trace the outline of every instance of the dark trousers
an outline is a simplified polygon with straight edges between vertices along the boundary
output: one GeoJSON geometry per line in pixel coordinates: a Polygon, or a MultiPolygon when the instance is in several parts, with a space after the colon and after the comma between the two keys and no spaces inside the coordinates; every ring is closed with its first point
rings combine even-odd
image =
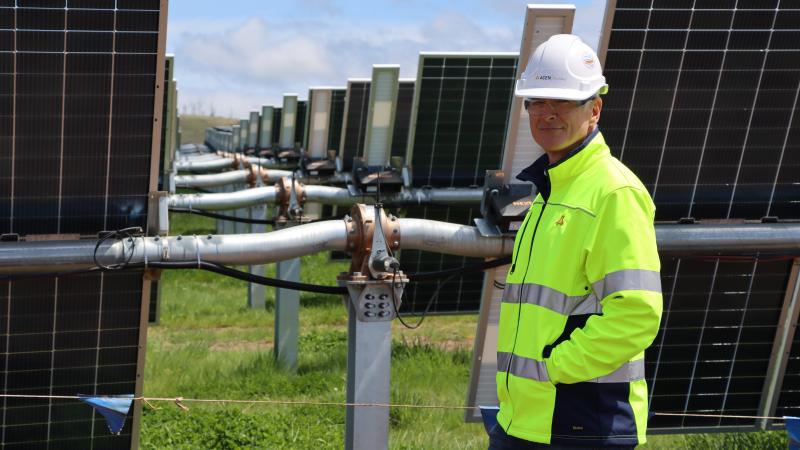
{"type": "MultiPolygon", "coordinates": [[[[489,433],[489,445],[488,450],[536,450],[540,449],[557,450],[587,450],[593,447],[552,445],[538,443],[525,440],[506,434],[501,426],[495,425],[489,433]]],[[[617,446],[615,447],[594,447],[595,448],[601,448],[604,450],[633,450],[636,446],[617,446]]]]}

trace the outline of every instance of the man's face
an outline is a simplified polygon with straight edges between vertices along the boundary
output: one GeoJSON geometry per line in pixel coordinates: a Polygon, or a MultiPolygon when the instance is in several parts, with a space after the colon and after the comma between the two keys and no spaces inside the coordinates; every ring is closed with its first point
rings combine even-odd
{"type": "Polygon", "coordinates": [[[578,146],[588,134],[596,125],[599,120],[600,112],[602,108],[602,100],[598,97],[593,100],[589,100],[586,104],[579,105],[575,102],[571,102],[559,100],[541,100],[531,99],[528,108],[530,127],[534,140],[548,153],[570,150],[578,146]]]}

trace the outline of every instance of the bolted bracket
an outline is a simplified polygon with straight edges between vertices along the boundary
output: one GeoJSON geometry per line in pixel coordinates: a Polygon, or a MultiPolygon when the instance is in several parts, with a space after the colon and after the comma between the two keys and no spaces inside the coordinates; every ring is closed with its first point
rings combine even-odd
{"type": "Polygon", "coordinates": [[[345,219],[347,230],[347,251],[352,254],[350,273],[360,273],[369,274],[375,279],[392,277],[391,266],[385,266],[381,267],[380,263],[391,262],[385,258],[390,256],[391,252],[399,250],[401,238],[399,222],[395,216],[387,216],[379,207],[374,211],[369,211],[370,207],[362,204],[356,204],[351,208],[350,216],[345,219]],[[377,239],[375,235],[377,229],[378,233],[377,239]]]}
{"type": "Polygon", "coordinates": [[[379,205],[375,205],[371,215],[367,205],[354,205],[351,211],[352,217],[345,219],[348,230],[348,247],[352,253],[351,271],[340,275],[338,279],[340,285],[347,287],[350,301],[356,320],[363,322],[375,322],[390,321],[396,317],[396,313],[399,309],[403,292],[408,279],[399,268],[399,262],[392,254],[392,250],[398,250],[400,242],[399,225],[395,216],[387,217],[379,205]]]}
{"type": "Polygon", "coordinates": [[[400,273],[393,279],[371,280],[361,274],[351,274],[344,273],[339,278],[339,284],[347,287],[350,301],[358,321],[365,322],[377,322],[390,321],[396,317],[395,311],[399,309],[404,288],[408,281],[406,276],[400,273]]]}

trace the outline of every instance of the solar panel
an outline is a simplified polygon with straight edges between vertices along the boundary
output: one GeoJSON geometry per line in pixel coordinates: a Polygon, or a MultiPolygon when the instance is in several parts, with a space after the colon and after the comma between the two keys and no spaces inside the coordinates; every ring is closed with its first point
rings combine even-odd
{"type": "Polygon", "coordinates": [[[346,89],[333,89],[331,96],[331,101],[329,131],[329,136],[327,149],[334,150],[339,154],[340,148],[343,124],[346,90],[346,89]]]}
{"type": "Polygon", "coordinates": [[[282,108],[280,107],[273,108],[272,133],[272,138],[273,146],[278,146],[279,144],[281,125],[282,127],[282,108]]]}
{"type": "Polygon", "coordinates": [[[305,140],[306,125],[306,121],[308,102],[306,101],[297,101],[297,110],[295,132],[294,139],[294,143],[298,143],[302,144],[305,140]]]}
{"type": "Polygon", "coordinates": [[[415,79],[401,79],[399,81],[394,127],[393,138],[391,149],[391,157],[405,157],[408,145],[408,140],[413,102],[414,97],[415,79]]]}
{"type": "MultiPolygon", "coordinates": [[[[349,79],[348,84],[344,110],[345,119],[342,128],[338,154],[341,155],[343,167],[345,171],[351,170],[353,157],[363,157],[366,135],[370,93],[371,79],[349,79]]],[[[415,79],[400,79],[399,83],[394,125],[393,140],[391,150],[391,156],[405,156],[411,119],[410,114],[413,102],[415,79]]]]}
{"type": "Polygon", "coordinates": [[[299,103],[296,94],[285,94],[283,100],[282,117],[279,140],[281,150],[293,149],[295,144],[295,138],[296,134],[295,130],[298,123],[297,120],[297,116],[299,103]]]}
{"type": "MultiPolygon", "coordinates": [[[[95,236],[98,231],[147,225],[148,193],[157,188],[164,71],[165,2],[151,1],[84,2],[19,0],[0,3],[0,218],[0,233],[16,233],[29,240],[51,235],[95,236]]],[[[50,395],[101,394],[142,394],[141,367],[150,285],[141,271],[7,282],[0,286],[2,307],[3,393],[50,395]]],[[[39,399],[4,399],[1,444],[8,448],[115,448],[136,446],[141,411],[138,406],[119,438],[111,436],[102,420],[83,404],[76,401],[39,399]]]]}
{"type": "Polygon", "coordinates": [[[345,100],[344,117],[339,154],[342,161],[342,166],[344,171],[350,171],[352,168],[353,158],[361,155],[363,148],[363,143],[366,133],[366,124],[369,101],[370,79],[349,79],[347,85],[347,91],[345,100]]]}
{"type": "Polygon", "coordinates": [[[259,127],[259,133],[257,147],[259,150],[264,149],[269,149],[272,147],[273,117],[273,106],[262,106],[261,119],[259,127]]]}
{"type": "Polygon", "coordinates": [[[738,218],[759,219],[766,216],[794,219],[800,218],[800,158],[797,141],[800,136],[800,115],[796,114],[800,81],[797,10],[788,2],[773,0],[736,3],[736,9],[728,2],[636,2],[620,0],[617,4],[605,59],[605,73],[611,89],[606,98],[602,130],[614,153],[636,172],[651,192],[657,207],[657,220],[738,218]]]}
{"type": "Polygon", "coordinates": [[[332,96],[332,89],[323,87],[314,87],[309,90],[308,108],[310,112],[307,116],[306,125],[305,141],[303,145],[307,154],[313,158],[323,158],[327,154],[330,129],[330,119],[332,96]]]}
{"type": "MultiPolygon", "coordinates": [[[[733,263],[728,262],[662,258],[662,282],[665,308],[660,331],[653,344],[646,352],[646,371],[652,411],[672,413],[699,413],[758,416],[760,404],[777,322],[780,315],[791,263],[762,261],[733,263]]],[[[650,419],[649,428],[664,430],[696,427],[755,427],[754,419],[657,416],[650,419]]]]}
{"type": "MultiPolygon", "coordinates": [[[[503,148],[518,55],[513,53],[420,53],[414,105],[410,120],[411,126],[406,161],[410,162],[413,186],[462,187],[482,185],[485,170],[501,168],[503,148]]],[[[439,297],[431,308],[432,312],[476,312],[479,308],[483,281],[478,277],[456,277],[443,288],[447,294],[439,297]]],[[[432,271],[466,264],[477,260],[415,251],[402,251],[401,261],[405,272],[432,271]]],[[[472,225],[474,217],[480,217],[479,208],[449,207],[408,207],[405,216],[439,220],[472,225]]],[[[423,311],[438,286],[434,282],[407,287],[403,307],[407,311],[423,311]]]]}

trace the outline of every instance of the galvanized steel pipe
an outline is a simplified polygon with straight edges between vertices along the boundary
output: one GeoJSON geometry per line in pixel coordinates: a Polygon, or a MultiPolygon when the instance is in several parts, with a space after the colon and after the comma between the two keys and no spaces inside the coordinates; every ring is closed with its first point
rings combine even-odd
{"type": "Polygon", "coordinates": [[[235,192],[199,194],[174,194],[170,195],[168,204],[170,208],[182,208],[208,210],[229,210],[242,208],[265,203],[274,204],[277,196],[277,189],[273,186],[266,186],[264,187],[254,188],[235,192]]]}
{"type": "Polygon", "coordinates": [[[483,237],[476,227],[422,219],[400,218],[401,249],[414,249],[470,257],[497,257],[509,254],[513,251],[514,236],[483,237]]]}
{"type": "Polygon", "coordinates": [[[234,160],[226,158],[217,158],[217,159],[181,161],[175,161],[175,169],[180,172],[213,172],[225,169],[234,168],[234,160]]]}
{"type": "MultiPolygon", "coordinates": [[[[175,183],[176,187],[193,188],[201,188],[214,187],[247,182],[251,174],[250,170],[235,170],[215,174],[197,175],[180,175],[175,177],[175,183]]],[[[273,183],[284,177],[291,177],[292,172],[284,170],[269,170],[267,173],[267,182],[273,183]]]]}
{"type": "Polygon", "coordinates": [[[800,223],[783,223],[763,224],[678,224],[656,225],[656,236],[660,254],[667,256],[674,255],[693,254],[724,255],[761,252],[795,256],[800,255],[800,223]]]}
{"type": "MultiPolygon", "coordinates": [[[[104,265],[118,264],[129,258],[132,263],[172,261],[182,262],[205,261],[227,264],[264,264],[330,250],[345,250],[347,243],[346,221],[335,220],[301,225],[263,234],[150,237],[104,243],[98,250],[98,261],[104,265]]],[[[656,225],[656,233],[660,253],[665,256],[718,255],[752,254],[757,252],[790,256],[800,256],[800,224],[793,223],[775,224],[705,225],[656,225]]],[[[400,219],[401,248],[422,250],[473,257],[498,257],[512,253],[513,237],[483,237],[474,227],[420,219],[400,219]]],[[[92,257],[97,241],[93,240],[68,241],[0,242],[0,273],[56,272],[95,267],[92,257]]]]}

